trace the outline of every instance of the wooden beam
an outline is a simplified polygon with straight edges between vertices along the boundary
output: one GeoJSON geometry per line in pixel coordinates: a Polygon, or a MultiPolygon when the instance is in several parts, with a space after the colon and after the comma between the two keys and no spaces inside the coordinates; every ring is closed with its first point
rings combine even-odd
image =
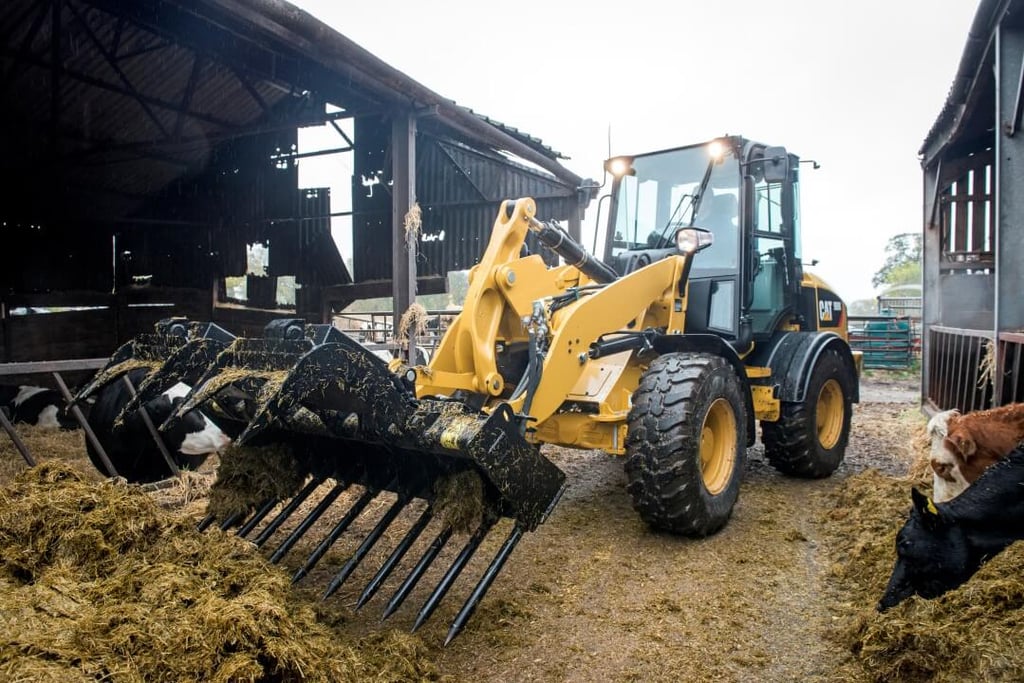
{"type": "MultiPolygon", "coordinates": [[[[400,329],[400,318],[416,300],[416,235],[405,230],[406,217],[416,202],[415,189],[416,141],[416,120],[412,112],[396,112],[392,119],[391,143],[392,175],[392,264],[393,328],[396,332],[400,329]]],[[[407,358],[414,357],[413,340],[411,335],[407,358]]]]}
{"type": "Polygon", "coordinates": [[[15,362],[0,364],[0,377],[12,375],[25,375],[84,370],[96,370],[105,366],[110,358],[91,358],[89,359],[81,359],[54,361],[15,362]]]}
{"type": "MultiPolygon", "coordinates": [[[[354,301],[373,298],[385,297],[392,294],[392,280],[373,280],[353,284],[328,286],[322,289],[322,296],[325,307],[341,310],[354,301]]],[[[416,291],[420,294],[430,294],[445,293],[447,289],[447,279],[443,276],[425,276],[417,279],[416,291]]]]}

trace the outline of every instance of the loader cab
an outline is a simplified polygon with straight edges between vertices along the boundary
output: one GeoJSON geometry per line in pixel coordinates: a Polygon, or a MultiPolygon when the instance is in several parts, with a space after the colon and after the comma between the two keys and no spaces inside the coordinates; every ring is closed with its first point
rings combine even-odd
{"type": "Polygon", "coordinates": [[[709,332],[728,338],[741,351],[752,340],[765,339],[796,316],[801,274],[799,257],[797,159],[780,147],[772,147],[735,137],[726,137],[706,143],[628,157],[613,157],[605,166],[614,175],[603,259],[623,275],[676,252],[673,240],[676,229],[689,226],[705,228],[714,235],[714,244],[694,255],[688,281],[686,333],[709,332]]]}

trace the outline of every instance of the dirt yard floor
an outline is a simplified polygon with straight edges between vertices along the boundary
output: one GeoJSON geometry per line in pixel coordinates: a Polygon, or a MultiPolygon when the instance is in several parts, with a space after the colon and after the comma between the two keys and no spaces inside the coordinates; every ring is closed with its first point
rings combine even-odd
{"type": "MultiPolygon", "coordinates": [[[[884,616],[873,611],[893,560],[892,540],[908,509],[912,482],[927,491],[927,478],[907,474],[924,447],[917,376],[875,373],[864,378],[845,462],[829,480],[805,481],[782,477],[765,461],[760,444],[749,450],[740,498],[728,527],[711,538],[695,540],[651,532],[630,506],[621,460],[605,454],[553,448],[545,452],[567,473],[568,489],[547,523],[524,537],[460,638],[443,648],[446,630],[508,528],[503,524],[489,536],[481,552],[426,625],[413,636],[405,636],[430,588],[436,585],[461,543],[449,547],[394,617],[380,625],[382,608],[402,577],[392,577],[381,592],[357,613],[352,608],[361,590],[415,514],[407,512],[336,595],[321,602],[320,593],[391,500],[374,501],[365,516],[293,590],[333,640],[389,662],[381,668],[364,666],[358,675],[362,680],[535,681],[758,681],[1019,680],[1024,654],[1016,644],[997,663],[983,652],[965,665],[958,645],[920,631],[918,611],[937,608],[915,598],[884,616]]],[[[188,485],[150,494],[169,515],[202,517],[211,474],[191,475],[188,485]]],[[[19,670],[11,663],[39,653],[10,634],[12,625],[0,616],[0,672],[19,670]]],[[[340,502],[281,564],[290,574],[347,508],[340,502]]],[[[10,448],[0,451],[0,484],[22,468],[10,448]]],[[[932,611],[927,617],[966,631],[972,626],[932,611]]],[[[1009,629],[1022,642],[1020,624],[999,617],[992,629],[1009,629]]],[[[58,456],[76,461],[66,450],[58,456]]]]}

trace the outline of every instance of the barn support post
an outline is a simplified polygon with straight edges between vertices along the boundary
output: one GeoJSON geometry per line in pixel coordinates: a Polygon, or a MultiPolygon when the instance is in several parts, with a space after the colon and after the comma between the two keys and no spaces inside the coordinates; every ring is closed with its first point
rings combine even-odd
{"type": "MultiPolygon", "coordinates": [[[[998,343],[999,333],[1024,329],[1024,307],[1019,305],[1020,292],[1024,290],[1024,269],[1019,268],[1019,255],[1024,252],[1024,229],[1014,218],[1024,215],[1024,136],[1012,135],[1013,117],[1018,113],[1017,104],[1021,83],[1020,79],[1021,65],[1024,60],[1024,31],[1001,22],[996,31],[995,99],[997,130],[996,134],[995,191],[996,197],[995,268],[994,336],[996,343],[996,368],[1001,370],[1003,362],[1003,351],[998,343]]],[[[995,403],[1001,403],[1003,372],[997,371],[994,378],[995,403]]]]}
{"type": "MultiPolygon", "coordinates": [[[[410,111],[395,113],[392,119],[391,146],[392,152],[392,262],[393,330],[397,336],[402,315],[415,302],[416,288],[416,245],[415,236],[406,236],[405,217],[416,201],[415,192],[416,119],[410,111]]],[[[415,358],[415,336],[410,333],[407,360],[415,358]]]]}
{"type": "MultiPolygon", "coordinates": [[[[941,252],[941,212],[938,208],[938,198],[940,194],[941,160],[933,165],[925,168],[923,178],[924,188],[922,256],[922,267],[923,291],[927,294],[922,298],[921,357],[922,369],[921,396],[922,404],[927,410],[937,397],[933,395],[931,373],[935,371],[930,361],[931,343],[929,331],[932,325],[941,323],[941,303],[935,296],[940,292],[939,281],[939,264],[941,252]]],[[[933,408],[942,409],[948,407],[935,404],[933,408]]]]}

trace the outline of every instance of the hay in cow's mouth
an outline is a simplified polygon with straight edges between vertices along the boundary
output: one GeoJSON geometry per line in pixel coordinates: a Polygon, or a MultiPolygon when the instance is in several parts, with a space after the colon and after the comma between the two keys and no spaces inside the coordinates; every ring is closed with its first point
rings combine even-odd
{"type": "Polygon", "coordinates": [[[914,596],[882,614],[874,609],[884,590],[895,561],[895,536],[907,517],[911,505],[909,491],[916,480],[889,478],[871,470],[849,478],[832,497],[835,505],[830,516],[835,562],[831,569],[840,596],[836,603],[838,629],[832,635],[850,651],[850,678],[868,677],[881,681],[1024,680],[1024,644],[1020,638],[1024,622],[1024,574],[1019,570],[1024,563],[1024,544],[1015,544],[983,566],[967,583],[931,601],[914,596]]]}
{"type": "Polygon", "coordinates": [[[0,676],[5,680],[227,680],[284,681],[385,680],[404,681],[437,679],[437,671],[425,658],[418,638],[385,633],[368,642],[342,643],[315,618],[314,609],[289,590],[287,575],[263,559],[245,540],[217,531],[199,534],[191,521],[175,517],[152,502],[139,488],[112,481],[91,484],[62,464],[46,464],[25,472],[0,492],[0,676]]]}

